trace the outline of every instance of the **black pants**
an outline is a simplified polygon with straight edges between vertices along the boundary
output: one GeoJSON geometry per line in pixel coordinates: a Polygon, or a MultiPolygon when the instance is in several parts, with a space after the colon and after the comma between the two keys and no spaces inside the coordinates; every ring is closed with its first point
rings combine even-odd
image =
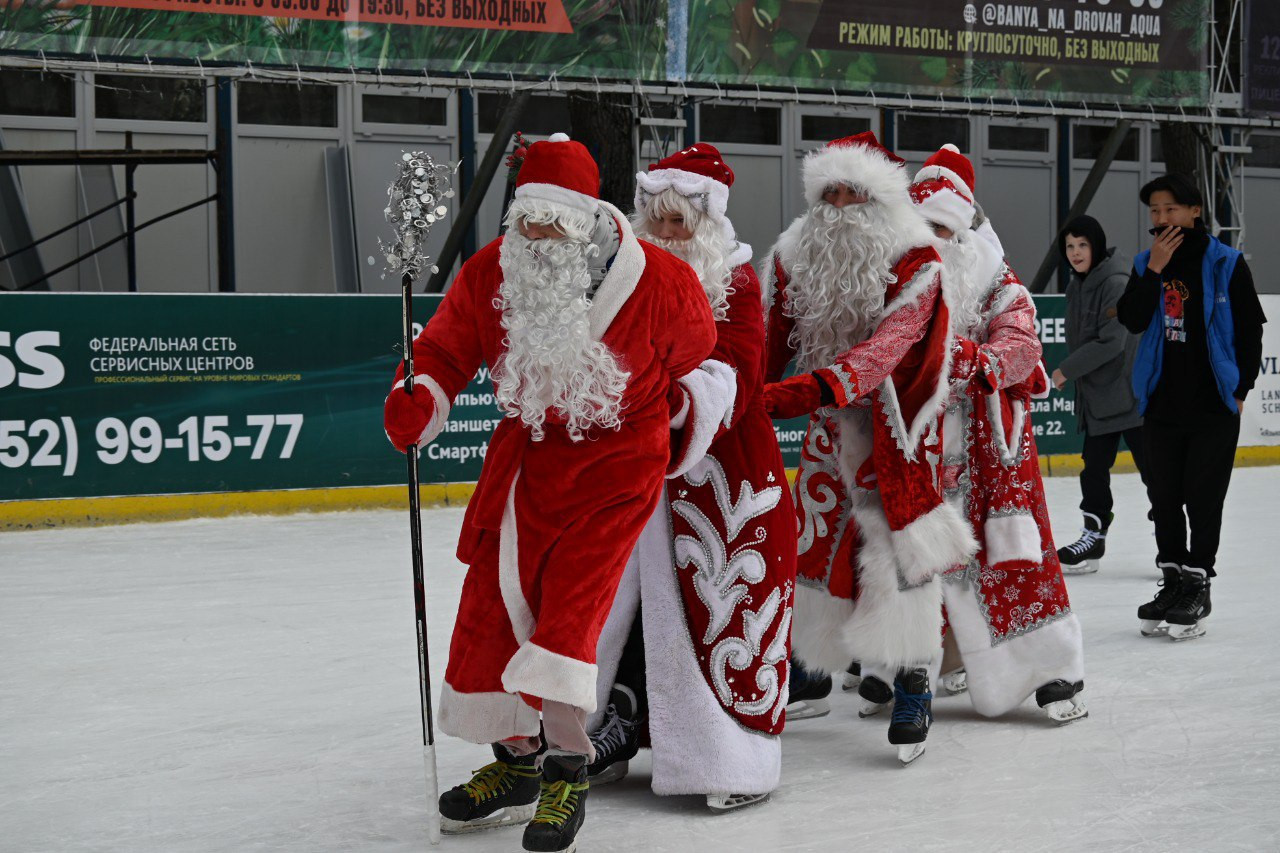
{"type": "Polygon", "coordinates": [[[633,624],[623,649],[614,683],[624,685],[632,690],[636,697],[638,717],[647,717],[647,680],[643,630],[642,609],[637,607],[633,624]]]}
{"type": "Polygon", "coordinates": [[[1104,528],[1109,525],[1114,503],[1110,485],[1110,474],[1116,458],[1120,441],[1123,436],[1133,456],[1135,464],[1145,486],[1150,489],[1142,427],[1135,427],[1127,430],[1099,435],[1093,435],[1086,432],[1082,453],[1084,466],[1079,476],[1082,496],[1080,507],[1082,511],[1096,515],[1102,520],[1104,528]]]}
{"type": "Polygon", "coordinates": [[[1148,419],[1143,426],[1149,472],[1149,489],[1153,504],[1159,560],[1205,569],[1212,578],[1219,543],[1224,502],[1232,473],[1240,426],[1240,417],[1225,413],[1195,416],[1182,422],[1148,419]],[[1188,549],[1188,522],[1190,526],[1190,545],[1188,549]]]}

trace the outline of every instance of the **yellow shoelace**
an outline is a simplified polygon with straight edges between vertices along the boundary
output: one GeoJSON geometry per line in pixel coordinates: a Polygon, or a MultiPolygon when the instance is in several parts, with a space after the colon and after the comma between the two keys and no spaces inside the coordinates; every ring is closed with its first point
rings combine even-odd
{"type": "Polygon", "coordinates": [[[585,791],[589,788],[589,783],[572,783],[564,781],[549,783],[544,781],[541,786],[540,800],[532,822],[561,825],[569,818],[578,801],[578,793],[585,791]]]}
{"type": "Polygon", "coordinates": [[[537,776],[537,771],[530,769],[526,772],[521,768],[516,768],[502,761],[496,761],[474,772],[472,780],[462,786],[476,803],[482,802],[508,790],[513,784],[512,776],[537,776]]]}

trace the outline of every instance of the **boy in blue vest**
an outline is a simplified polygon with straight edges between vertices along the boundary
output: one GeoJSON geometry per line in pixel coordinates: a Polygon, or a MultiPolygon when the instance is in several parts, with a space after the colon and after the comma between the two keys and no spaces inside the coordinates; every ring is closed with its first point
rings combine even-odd
{"type": "Polygon", "coordinates": [[[1144,436],[1158,552],[1157,563],[1164,577],[1156,597],[1138,610],[1143,635],[1188,639],[1204,635],[1203,621],[1210,613],[1210,579],[1214,577],[1223,507],[1232,471],[1240,426],[1239,409],[1254,384],[1261,364],[1263,314],[1248,266],[1241,254],[1209,234],[1200,218],[1203,198],[1193,182],[1171,173],[1144,185],[1139,198],[1149,207],[1154,238],[1152,249],[1137,255],[1126,291],[1117,305],[1118,320],[1133,333],[1142,333],[1133,371],[1133,386],[1144,421],[1144,436]]]}

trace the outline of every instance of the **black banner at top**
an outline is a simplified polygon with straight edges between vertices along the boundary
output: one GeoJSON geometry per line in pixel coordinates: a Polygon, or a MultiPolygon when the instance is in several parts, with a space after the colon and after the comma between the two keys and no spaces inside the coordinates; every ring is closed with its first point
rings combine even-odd
{"type": "Polygon", "coordinates": [[[1249,0],[1246,5],[1246,24],[1244,107],[1247,111],[1275,115],[1280,113],[1280,3],[1275,0],[1249,0]]]}

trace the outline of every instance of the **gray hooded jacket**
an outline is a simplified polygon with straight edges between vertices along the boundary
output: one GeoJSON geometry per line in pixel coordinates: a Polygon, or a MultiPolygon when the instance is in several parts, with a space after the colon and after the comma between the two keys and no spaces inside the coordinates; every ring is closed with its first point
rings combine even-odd
{"type": "Polygon", "coordinates": [[[1075,386],[1075,406],[1079,429],[1093,435],[1113,433],[1141,425],[1142,421],[1131,386],[1131,376],[1139,337],[1129,334],[1114,315],[1114,307],[1127,286],[1132,260],[1111,248],[1105,258],[1083,278],[1074,273],[1066,291],[1067,312],[1065,330],[1069,355],[1058,367],[1075,386]]]}

